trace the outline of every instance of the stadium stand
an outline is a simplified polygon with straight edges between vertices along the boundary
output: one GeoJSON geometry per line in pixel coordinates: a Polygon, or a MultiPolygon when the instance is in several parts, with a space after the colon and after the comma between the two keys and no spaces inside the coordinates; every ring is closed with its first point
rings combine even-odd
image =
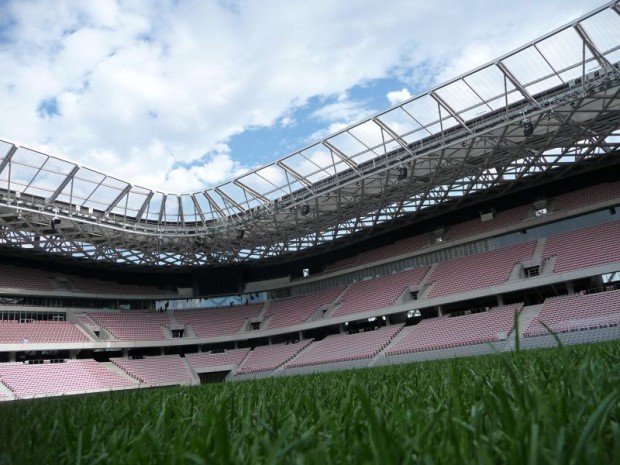
{"type": "Polygon", "coordinates": [[[165,313],[129,312],[93,312],[88,314],[95,322],[106,330],[111,335],[118,340],[127,341],[137,340],[138,341],[149,341],[164,340],[165,336],[163,328],[171,323],[170,317],[165,313]]]}
{"type": "Polygon", "coordinates": [[[328,265],[325,269],[325,271],[334,271],[342,269],[354,267],[357,263],[359,259],[359,255],[354,255],[356,256],[349,257],[342,259],[336,261],[328,265]]]}
{"type": "Polygon", "coordinates": [[[142,285],[120,284],[115,282],[105,281],[77,276],[65,276],[71,283],[77,292],[82,292],[90,294],[121,295],[166,295],[172,292],[161,290],[154,286],[142,285]]]}
{"type": "Polygon", "coordinates": [[[303,296],[271,301],[264,316],[268,321],[267,328],[272,329],[285,327],[303,323],[309,319],[320,307],[330,305],[342,292],[345,288],[341,286],[339,287],[303,296]]]}
{"type": "Polygon", "coordinates": [[[531,258],[537,242],[531,241],[525,243],[444,262],[438,264],[428,280],[434,284],[428,295],[429,298],[434,298],[471,291],[477,289],[499,285],[508,279],[515,265],[531,258]]]}
{"type": "Polygon", "coordinates": [[[286,368],[292,368],[311,365],[315,365],[355,360],[368,359],[376,355],[389,344],[390,340],[402,329],[403,325],[395,325],[378,329],[351,334],[342,334],[329,336],[319,341],[314,342],[308,349],[302,352],[296,357],[286,364],[286,368]]]}
{"type": "Polygon", "coordinates": [[[119,389],[127,389],[135,386],[131,381],[116,373],[109,370],[94,360],[69,361],[62,363],[46,363],[40,364],[6,363],[0,364],[0,381],[12,391],[18,399],[35,397],[105,391],[119,389]]]}
{"type": "Polygon", "coordinates": [[[164,355],[160,356],[148,357],[141,359],[111,358],[110,360],[113,364],[127,372],[130,375],[146,385],[153,386],[173,385],[180,384],[190,384],[192,380],[192,375],[188,367],[183,359],[177,355],[164,355]]]}
{"type": "Polygon", "coordinates": [[[428,234],[423,234],[410,237],[396,242],[392,244],[374,249],[360,254],[359,258],[356,265],[363,265],[396,257],[414,252],[424,247],[428,242],[428,234]]]}
{"type": "Polygon", "coordinates": [[[499,212],[491,219],[487,221],[482,221],[480,217],[472,220],[454,225],[450,227],[447,233],[447,238],[454,241],[472,237],[498,230],[517,224],[525,218],[528,212],[529,206],[523,205],[511,209],[499,212]]]}
{"type": "Polygon", "coordinates": [[[552,331],[558,333],[611,326],[620,324],[620,289],[611,291],[581,295],[572,295],[546,299],[540,313],[530,324],[524,334],[525,337],[544,335],[548,334],[547,329],[539,322],[544,322],[552,331]]]}
{"type": "Polygon", "coordinates": [[[418,286],[429,269],[429,266],[415,269],[380,277],[370,280],[361,281],[353,284],[343,293],[341,305],[336,308],[332,315],[333,317],[342,316],[387,307],[394,304],[408,286],[418,286]]]}
{"type": "Polygon", "coordinates": [[[242,365],[236,373],[241,374],[252,373],[275,370],[290,360],[301,351],[311,344],[312,340],[305,340],[300,342],[288,344],[279,344],[257,347],[250,352],[242,365]]]}
{"type": "Polygon", "coordinates": [[[213,367],[233,365],[239,365],[247,355],[250,350],[249,348],[244,348],[242,349],[236,349],[213,353],[200,353],[186,354],[185,357],[191,367],[197,369],[209,367],[213,367]]]}
{"type": "Polygon", "coordinates": [[[38,291],[53,291],[54,287],[53,283],[48,273],[45,273],[39,270],[2,264],[0,264],[0,288],[15,289],[20,289],[38,291]]]}
{"type": "Polygon", "coordinates": [[[491,342],[506,338],[514,329],[514,314],[521,311],[523,304],[516,304],[492,308],[485,312],[453,317],[445,317],[425,319],[415,326],[407,336],[402,339],[393,347],[386,352],[386,356],[440,349],[491,342]]]}
{"type": "Polygon", "coordinates": [[[611,222],[556,235],[548,238],[543,251],[543,256],[547,259],[555,256],[554,272],[559,273],[611,263],[620,261],[620,249],[618,245],[620,241],[620,220],[611,222]],[[576,243],[580,246],[575,247],[576,243]]]}
{"type": "Polygon", "coordinates": [[[203,338],[232,335],[242,330],[246,321],[251,318],[256,318],[265,304],[260,304],[251,304],[243,306],[236,306],[207,309],[179,310],[175,311],[175,316],[179,323],[191,326],[197,338],[203,338]]]}
{"type": "Polygon", "coordinates": [[[15,321],[0,321],[0,344],[42,343],[73,343],[88,342],[91,340],[82,331],[73,324],[64,322],[46,321],[37,321],[26,323],[22,323],[15,321]]]}
{"type": "Polygon", "coordinates": [[[554,200],[552,210],[559,212],[566,212],[607,201],[616,200],[620,201],[619,197],[620,187],[620,182],[612,182],[610,183],[604,183],[559,195],[554,200]]]}

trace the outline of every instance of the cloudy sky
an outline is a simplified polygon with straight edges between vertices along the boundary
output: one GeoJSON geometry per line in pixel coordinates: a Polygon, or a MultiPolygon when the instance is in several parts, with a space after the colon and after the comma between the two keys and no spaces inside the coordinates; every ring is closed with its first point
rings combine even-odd
{"type": "Polygon", "coordinates": [[[141,186],[171,192],[193,192],[219,183],[283,156],[323,136],[424,91],[430,87],[491,60],[597,7],[603,0],[390,0],[296,1],[279,0],[61,1],[0,0],[0,137],[70,159],[141,186]]]}

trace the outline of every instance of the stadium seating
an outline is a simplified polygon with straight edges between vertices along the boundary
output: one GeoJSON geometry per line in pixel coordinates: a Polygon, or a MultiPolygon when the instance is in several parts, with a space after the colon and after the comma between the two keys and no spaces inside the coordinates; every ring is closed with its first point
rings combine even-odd
{"type": "Polygon", "coordinates": [[[18,399],[45,396],[103,391],[115,389],[125,389],[135,386],[132,382],[120,375],[109,370],[94,360],[80,360],[61,363],[27,364],[21,363],[6,363],[0,364],[0,381],[12,391],[18,399]]]}
{"type": "Polygon", "coordinates": [[[430,267],[423,267],[380,277],[375,279],[362,281],[352,284],[345,292],[342,297],[342,304],[333,312],[332,316],[337,317],[386,307],[394,304],[407,287],[418,285],[430,267]]]}
{"type": "Polygon", "coordinates": [[[559,273],[611,263],[620,262],[620,225],[620,220],[611,222],[556,235],[548,238],[543,251],[543,256],[547,258],[555,256],[554,272],[559,273]]]}
{"type": "Polygon", "coordinates": [[[200,353],[186,354],[185,358],[192,368],[196,369],[208,367],[214,367],[232,365],[239,365],[247,355],[250,350],[249,348],[244,348],[242,349],[238,349],[228,350],[224,352],[208,353],[200,353]]]}
{"type": "Polygon", "coordinates": [[[91,340],[82,331],[73,324],[64,322],[46,321],[36,321],[29,323],[20,323],[16,321],[0,321],[0,344],[42,343],[73,343],[88,342],[91,340]]]}
{"type": "Polygon", "coordinates": [[[182,358],[177,355],[166,355],[162,356],[147,357],[142,359],[110,358],[112,363],[125,371],[130,375],[146,385],[153,386],[184,384],[190,384],[192,380],[192,374],[182,358]]]}
{"type": "Polygon", "coordinates": [[[237,374],[251,373],[275,370],[291,359],[310,344],[313,340],[305,340],[297,343],[283,344],[278,344],[266,346],[261,346],[257,347],[249,353],[242,366],[237,372],[237,374]]]}
{"type": "Polygon", "coordinates": [[[552,331],[557,333],[616,325],[620,324],[620,289],[612,291],[581,295],[573,295],[547,299],[538,315],[530,324],[523,336],[528,337],[548,334],[547,329],[539,323],[544,322],[552,331]]]}
{"type": "Polygon", "coordinates": [[[529,206],[523,205],[504,211],[498,212],[493,219],[486,221],[482,221],[479,217],[469,221],[453,225],[448,229],[447,238],[454,241],[472,237],[498,230],[515,225],[524,219],[528,213],[529,206]]]}
{"type": "Polygon", "coordinates": [[[506,281],[515,265],[525,260],[531,259],[536,243],[532,241],[500,249],[439,263],[428,280],[434,284],[427,297],[433,298],[475,290],[501,284],[506,281]]]}
{"type": "Polygon", "coordinates": [[[553,211],[564,212],[589,206],[598,203],[616,199],[620,202],[620,182],[616,182],[599,184],[594,186],[569,192],[555,197],[553,205],[553,211]]]}
{"type": "Polygon", "coordinates": [[[74,287],[76,292],[82,292],[92,294],[121,295],[167,295],[172,292],[161,290],[154,286],[144,285],[121,284],[110,281],[105,281],[73,275],[69,276],[63,275],[66,279],[70,281],[74,287]]]}
{"type": "Polygon", "coordinates": [[[499,335],[506,336],[511,333],[514,327],[514,313],[522,310],[523,304],[511,305],[493,308],[485,312],[459,316],[425,319],[415,326],[407,336],[402,339],[393,347],[386,352],[387,356],[455,347],[497,341],[499,335]]]}
{"type": "Polygon", "coordinates": [[[262,309],[264,304],[251,304],[243,306],[219,307],[219,308],[176,311],[175,316],[178,321],[183,324],[190,325],[198,338],[203,338],[232,335],[237,333],[242,329],[242,325],[250,318],[256,318],[262,309]]]}
{"type": "Polygon", "coordinates": [[[285,327],[303,323],[307,320],[322,306],[332,303],[345,288],[341,286],[339,287],[303,296],[271,301],[265,314],[265,318],[269,320],[267,328],[272,329],[285,327]]]}
{"type": "Polygon", "coordinates": [[[355,266],[362,265],[393,258],[402,255],[414,252],[426,245],[428,241],[428,234],[421,234],[398,241],[392,244],[374,249],[360,254],[359,258],[355,266]]]}
{"type": "Polygon", "coordinates": [[[92,319],[114,337],[119,340],[126,341],[153,341],[166,339],[163,331],[163,327],[171,324],[170,317],[165,313],[129,312],[94,312],[88,314],[92,319]]]}
{"type": "Polygon", "coordinates": [[[378,329],[351,334],[342,334],[329,336],[319,341],[314,342],[310,347],[285,365],[288,368],[304,366],[367,359],[373,357],[389,344],[390,340],[402,329],[403,325],[395,325],[378,329]]]}
{"type": "Polygon", "coordinates": [[[54,291],[54,286],[49,274],[40,270],[1,264],[0,265],[0,288],[21,289],[39,291],[54,291]]]}

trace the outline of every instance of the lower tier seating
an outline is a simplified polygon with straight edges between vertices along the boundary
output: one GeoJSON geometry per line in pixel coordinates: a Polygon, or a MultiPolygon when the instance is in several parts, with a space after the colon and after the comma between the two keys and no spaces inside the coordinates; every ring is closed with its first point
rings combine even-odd
{"type": "Polygon", "coordinates": [[[329,336],[324,339],[315,342],[305,351],[286,364],[287,368],[355,360],[367,359],[373,357],[379,353],[403,327],[402,325],[395,325],[373,330],[351,334],[342,334],[329,336]]]}
{"type": "Polygon", "coordinates": [[[249,353],[244,363],[237,373],[239,374],[275,370],[291,359],[313,341],[311,340],[305,340],[297,343],[285,344],[278,344],[267,346],[263,346],[257,347],[249,353]]]}
{"type": "Polygon", "coordinates": [[[511,333],[514,327],[514,314],[522,310],[523,304],[511,305],[493,308],[485,312],[454,317],[443,317],[423,320],[411,330],[409,334],[398,342],[394,347],[386,351],[386,355],[398,355],[407,353],[441,349],[497,341],[498,337],[505,338],[511,333]]]}
{"type": "Polygon", "coordinates": [[[125,371],[130,375],[137,379],[142,383],[153,386],[176,384],[190,384],[192,380],[192,374],[182,358],[177,355],[148,357],[141,359],[136,359],[114,358],[110,360],[114,364],[125,371]]]}
{"type": "Polygon", "coordinates": [[[538,315],[530,324],[523,335],[527,337],[548,334],[547,329],[540,323],[543,322],[554,332],[558,333],[620,324],[620,289],[612,291],[582,295],[573,295],[547,299],[538,315]]]}
{"type": "Polygon", "coordinates": [[[99,363],[93,360],[80,360],[61,363],[27,364],[21,363],[10,363],[0,364],[0,381],[14,393],[17,398],[29,398],[39,396],[60,395],[103,391],[115,389],[126,389],[135,385],[130,380],[109,370],[99,363]]]}
{"type": "Polygon", "coordinates": [[[186,354],[185,358],[193,369],[197,369],[201,368],[234,365],[239,365],[247,355],[250,350],[249,348],[245,348],[239,349],[228,350],[224,352],[210,353],[202,353],[186,354]]]}

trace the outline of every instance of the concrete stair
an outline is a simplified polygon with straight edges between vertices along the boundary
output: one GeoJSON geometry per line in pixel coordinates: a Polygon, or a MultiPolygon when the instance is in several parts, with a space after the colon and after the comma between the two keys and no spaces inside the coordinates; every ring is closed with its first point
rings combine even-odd
{"type": "Polygon", "coordinates": [[[141,384],[140,381],[130,375],[119,367],[114,364],[111,362],[101,362],[102,367],[103,366],[110,371],[120,375],[136,384],[137,385],[141,384]]]}
{"type": "MultiPolygon", "coordinates": [[[[524,333],[527,329],[529,325],[539,314],[544,304],[542,304],[528,306],[523,308],[519,315],[519,338],[522,339],[524,333]]],[[[505,350],[515,350],[516,346],[516,331],[513,330],[507,338],[506,343],[505,350]]]]}
{"type": "Polygon", "coordinates": [[[385,357],[385,353],[396,345],[401,340],[410,334],[415,326],[406,326],[401,329],[381,351],[370,361],[369,366],[374,366],[380,360],[385,357]]]}

